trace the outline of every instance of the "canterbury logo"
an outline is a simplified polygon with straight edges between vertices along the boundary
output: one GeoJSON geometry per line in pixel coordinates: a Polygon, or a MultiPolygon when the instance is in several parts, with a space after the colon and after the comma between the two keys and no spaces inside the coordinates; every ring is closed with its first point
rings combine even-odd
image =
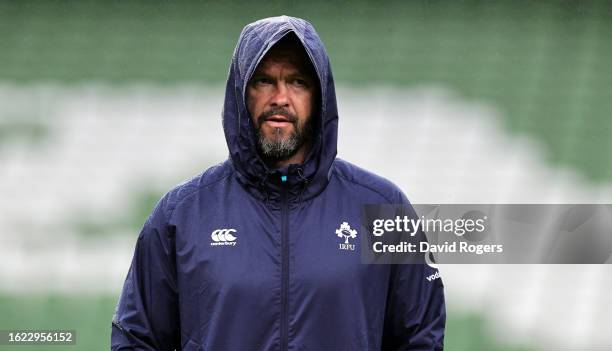
{"type": "Polygon", "coordinates": [[[214,241],[209,245],[214,246],[223,246],[221,245],[235,246],[237,238],[232,234],[237,232],[235,229],[216,229],[211,234],[211,239],[214,241]]]}

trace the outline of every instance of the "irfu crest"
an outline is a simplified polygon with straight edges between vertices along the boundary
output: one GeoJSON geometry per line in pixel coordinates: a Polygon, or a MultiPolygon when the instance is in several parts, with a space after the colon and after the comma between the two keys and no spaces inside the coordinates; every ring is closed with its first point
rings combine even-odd
{"type": "Polygon", "coordinates": [[[341,238],[344,238],[344,243],[339,243],[339,249],[345,250],[349,250],[353,251],[355,249],[355,245],[349,243],[349,239],[355,239],[357,235],[357,231],[351,228],[348,222],[343,222],[339,228],[335,230],[336,235],[341,238]]]}

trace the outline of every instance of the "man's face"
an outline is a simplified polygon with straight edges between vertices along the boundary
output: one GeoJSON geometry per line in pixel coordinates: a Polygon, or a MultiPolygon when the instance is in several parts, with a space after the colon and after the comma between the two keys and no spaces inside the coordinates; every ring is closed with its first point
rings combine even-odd
{"type": "Polygon", "coordinates": [[[291,158],[299,152],[304,153],[312,136],[312,122],[310,117],[315,107],[315,101],[318,90],[318,82],[311,64],[301,48],[293,46],[282,45],[271,49],[262,60],[255,71],[247,87],[247,107],[255,127],[258,140],[259,152],[266,158],[273,161],[283,161],[291,158]]]}

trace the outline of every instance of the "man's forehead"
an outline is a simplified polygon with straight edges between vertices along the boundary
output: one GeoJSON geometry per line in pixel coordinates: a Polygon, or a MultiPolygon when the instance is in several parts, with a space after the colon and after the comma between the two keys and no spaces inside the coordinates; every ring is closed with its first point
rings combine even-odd
{"type": "Polygon", "coordinates": [[[303,65],[310,63],[309,59],[306,54],[301,52],[297,50],[285,49],[287,48],[275,49],[273,48],[268,51],[264,57],[261,62],[288,62],[296,64],[303,65]]]}
{"type": "Polygon", "coordinates": [[[310,60],[302,44],[298,42],[281,42],[273,46],[265,55],[259,64],[256,70],[259,71],[272,63],[288,63],[294,65],[296,69],[306,74],[314,74],[314,69],[310,60]]]}

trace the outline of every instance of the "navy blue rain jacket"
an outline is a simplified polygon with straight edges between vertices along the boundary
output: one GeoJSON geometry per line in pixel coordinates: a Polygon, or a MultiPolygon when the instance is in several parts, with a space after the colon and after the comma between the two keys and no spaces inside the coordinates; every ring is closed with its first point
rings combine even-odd
{"type": "Polygon", "coordinates": [[[406,197],[390,182],[336,157],[338,117],[334,83],[326,50],[311,24],[301,19],[283,16],[253,22],[243,29],[231,62],[223,111],[223,127],[230,154],[229,159],[173,189],[160,200],[142,229],[112,324],[111,346],[113,350],[195,350],[218,351],[284,350],[317,351],[404,350],[442,350],[445,312],[442,281],[428,278],[437,271],[426,264],[394,265],[362,264],[360,258],[360,213],[363,204],[408,204],[406,197]],[[299,38],[314,65],[320,84],[321,101],[313,145],[304,163],[277,170],[269,169],[257,154],[251,120],[244,101],[247,82],[265,53],[281,38],[292,32],[299,38]]]}

